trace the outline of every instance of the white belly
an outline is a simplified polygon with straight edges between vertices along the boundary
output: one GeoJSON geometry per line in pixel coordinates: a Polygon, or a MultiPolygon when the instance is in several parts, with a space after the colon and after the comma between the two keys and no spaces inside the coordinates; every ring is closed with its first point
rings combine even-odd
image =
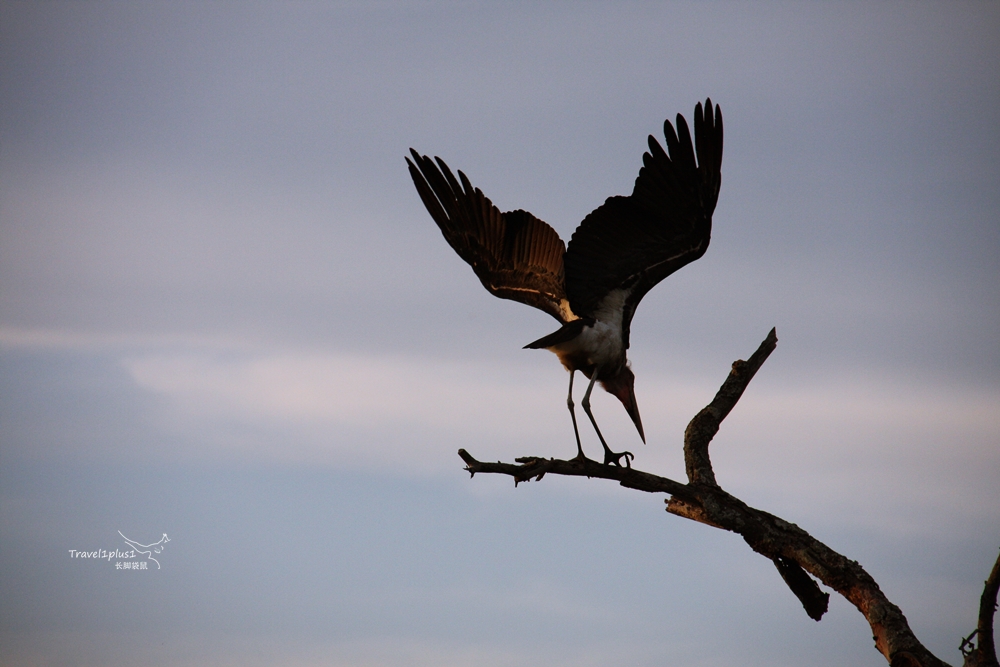
{"type": "Polygon", "coordinates": [[[592,326],[584,327],[579,335],[573,339],[547,348],[558,356],[567,370],[581,370],[587,367],[592,367],[608,369],[616,367],[625,362],[625,351],[622,338],[622,319],[625,301],[628,295],[627,290],[613,290],[606,295],[593,315],[595,321],[592,326]]]}
{"type": "Polygon", "coordinates": [[[622,343],[620,326],[616,326],[612,323],[596,321],[593,327],[585,327],[581,335],[569,343],[577,347],[575,351],[586,354],[588,363],[600,367],[605,367],[618,361],[622,355],[622,343]]]}
{"type": "Polygon", "coordinates": [[[587,367],[614,368],[623,362],[624,353],[620,327],[608,322],[596,321],[593,326],[585,327],[577,337],[548,349],[557,355],[567,370],[582,370],[587,367]]]}

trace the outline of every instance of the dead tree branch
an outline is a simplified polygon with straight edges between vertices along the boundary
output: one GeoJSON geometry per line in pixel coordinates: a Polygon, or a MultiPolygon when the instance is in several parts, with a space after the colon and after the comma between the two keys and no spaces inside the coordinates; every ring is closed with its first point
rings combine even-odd
{"type": "Polygon", "coordinates": [[[999,667],[994,640],[993,625],[994,616],[997,608],[998,591],[1000,591],[1000,557],[999,555],[984,586],[981,597],[977,628],[971,635],[963,640],[960,648],[965,658],[963,667],[999,667]],[[975,648],[972,643],[973,638],[977,638],[975,648]]]}
{"type": "MultiPolygon", "coordinates": [[[[753,508],[723,490],[717,483],[709,455],[709,445],[721,423],[737,403],[752,378],[777,345],[776,333],[773,328],[754,354],[746,361],[738,360],[712,402],[692,419],[685,432],[683,449],[688,482],[684,483],[635,469],[604,465],[588,459],[563,460],[532,456],[517,458],[515,464],[480,462],[462,448],[458,452],[470,473],[497,473],[513,476],[515,484],[553,474],[611,479],[628,488],[668,495],[666,510],[675,515],[739,534],[754,551],[773,561],[784,582],[800,601],[809,617],[818,621],[827,610],[829,595],[821,590],[813,577],[845,597],[863,614],[871,626],[876,647],[893,667],[947,667],[917,640],[900,609],[886,598],[876,582],[858,563],[839,554],[797,526],[769,513],[753,508]]],[[[972,652],[992,655],[993,662],[966,662],[966,667],[997,667],[992,634],[992,619],[997,597],[998,575],[995,566],[983,595],[978,630],[978,647],[972,652]]]]}

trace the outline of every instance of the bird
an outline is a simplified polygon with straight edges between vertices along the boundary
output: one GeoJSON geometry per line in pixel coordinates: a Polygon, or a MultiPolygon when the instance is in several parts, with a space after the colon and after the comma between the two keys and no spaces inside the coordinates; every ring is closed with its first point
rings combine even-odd
{"type": "Polygon", "coordinates": [[[485,288],[495,296],[518,301],[544,311],[560,322],[558,330],[526,345],[523,349],[546,349],[556,354],[570,375],[567,401],[577,446],[576,460],[585,461],[573,400],[573,380],[577,370],[590,380],[581,403],[604,449],[604,465],[631,467],[633,453],[611,451],[591,411],[590,398],[596,382],[620,400],[645,444],[645,437],[634,391],[635,377],[627,358],[631,322],[639,302],[648,291],[672,273],[703,256],[710,242],[712,217],[720,191],[724,125],[719,105],[697,103],[693,114],[694,142],[684,116],[676,114],[676,130],[668,118],[663,125],[666,151],[652,134],[630,196],[612,196],[581,221],[566,246],[553,228],[524,209],[502,212],[459,170],[457,179],[442,158],[433,159],[412,149],[405,161],[419,196],[448,243],[472,269],[485,288]]]}

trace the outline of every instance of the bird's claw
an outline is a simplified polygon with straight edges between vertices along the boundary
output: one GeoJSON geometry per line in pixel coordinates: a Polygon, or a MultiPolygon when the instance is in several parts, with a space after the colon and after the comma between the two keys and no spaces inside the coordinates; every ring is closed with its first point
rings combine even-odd
{"type": "Polygon", "coordinates": [[[625,451],[618,453],[613,452],[609,449],[606,449],[605,454],[604,465],[608,465],[613,464],[619,467],[623,467],[620,461],[624,456],[626,462],[624,467],[631,468],[630,461],[635,458],[631,452],[625,451]]]}

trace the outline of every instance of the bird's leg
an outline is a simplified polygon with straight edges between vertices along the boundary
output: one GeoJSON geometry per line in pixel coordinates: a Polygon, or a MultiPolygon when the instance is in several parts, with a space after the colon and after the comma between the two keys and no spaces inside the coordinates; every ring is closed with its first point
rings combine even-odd
{"type": "Polygon", "coordinates": [[[595,368],[589,384],[581,403],[593,426],[605,451],[605,457],[604,464],[608,465],[613,462],[617,466],[621,467],[620,460],[624,457],[626,462],[625,466],[630,468],[630,460],[635,457],[631,452],[625,451],[619,453],[615,453],[611,451],[602,435],[590,408],[590,398],[593,388],[598,376],[599,369],[595,368]]]}
{"type": "Polygon", "coordinates": [[[578,452],[577,459],[584,460],[586,458],[582,450],[581,440],[579,435],[577,421],[575,415],[575,405],[573,401],[573,383],[575,372],[571,370],[570,373],[569,387],[567,399],[567,405],[571,415],[578,452]]]}

